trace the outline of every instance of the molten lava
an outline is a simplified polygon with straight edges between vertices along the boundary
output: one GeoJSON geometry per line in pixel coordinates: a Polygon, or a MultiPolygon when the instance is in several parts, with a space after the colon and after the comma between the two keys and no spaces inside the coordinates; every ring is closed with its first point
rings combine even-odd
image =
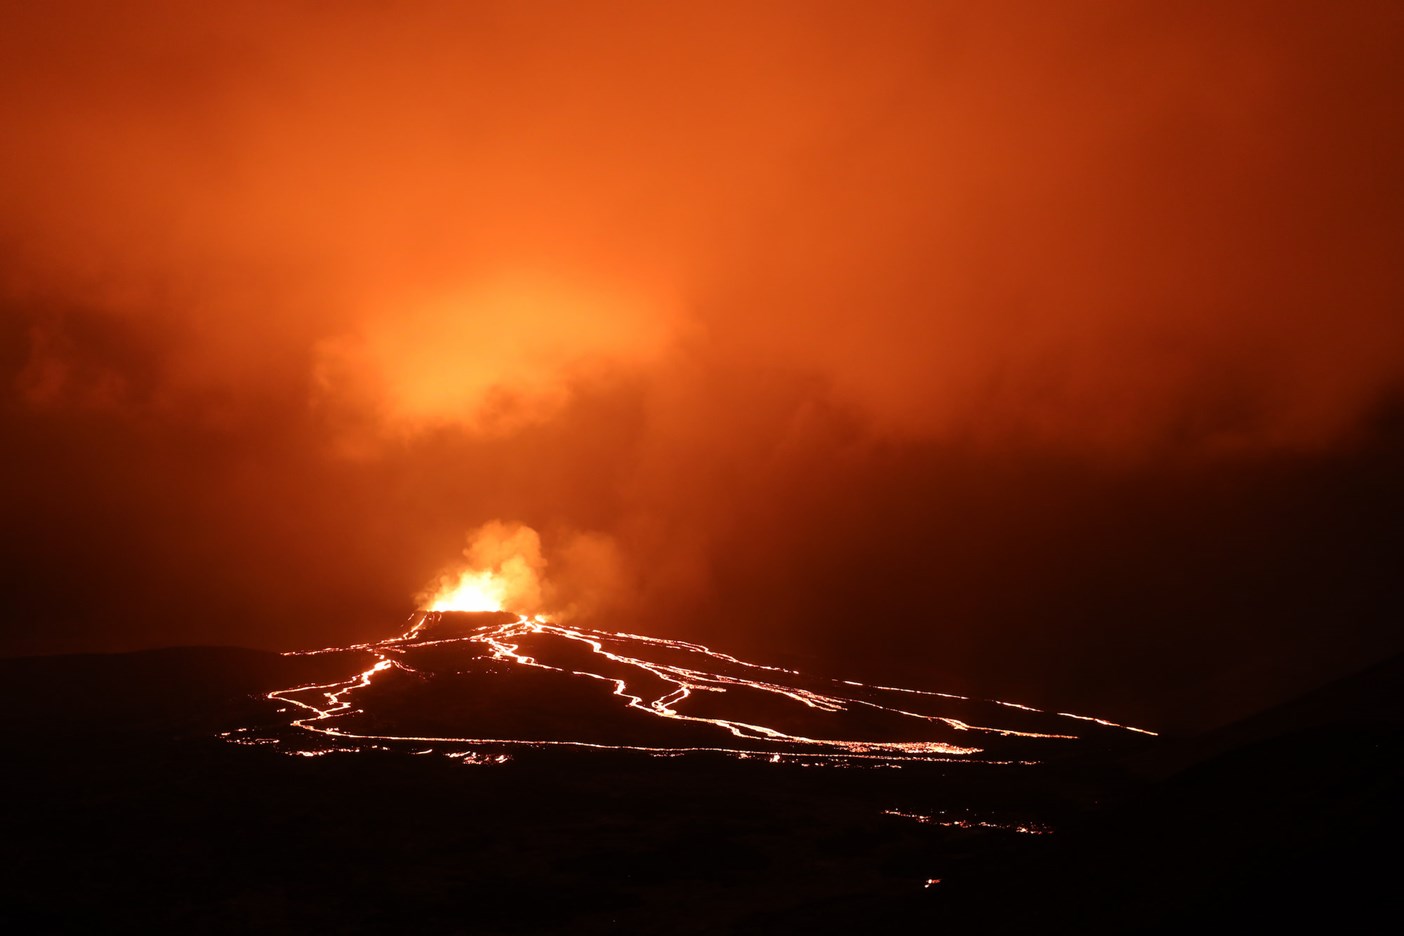
{"type": "MultiPolygon", "coordinates": [[[[1064,745],[1096,733],[1147,732],[1101,719],[943,693],[808,676],[791,669],[749,662],[692,642],[562,625],[542,616],[474,616],[417,611],[407,632],[378,642],[295,652],[287,655],[342,654],[363,659],[344,680],[279,689],[266,696],[294,715],[281,729],[244,729],[225,736],[239,744],[277,744],[290,755],[338,750],[399,750],[417,754],[435,752],[473,764],[505,762],[504,749],[567,747],[640,752],[664,757],[699,751],[802,764],[897,766],[918,761],[974,760],[984,763],[1031,763],[1042,759],[1049,745],[1064,745]]],[[[490,604],[496,593],[492,574],[463,575],[435,603],[490,604]]]]}

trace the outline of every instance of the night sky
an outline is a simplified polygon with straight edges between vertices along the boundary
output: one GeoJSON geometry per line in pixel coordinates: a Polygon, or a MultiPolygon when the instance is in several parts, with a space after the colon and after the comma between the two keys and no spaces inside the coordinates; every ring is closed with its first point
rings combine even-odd
{"type": "Polygon", "coordinates": [[[281,649],[386,636],[480,525],[497,520],[538,530],[552,608],[623,630],[693,639],[809,668],[1084,709],[1172,731],[1216,725],[1399,651],[1404,547],[1404,120],[1404,10],[1396,3],[1019,4],[9,3],[0,18],[0,484],[4,484],[0,654],[219,644],[281,649]]]}

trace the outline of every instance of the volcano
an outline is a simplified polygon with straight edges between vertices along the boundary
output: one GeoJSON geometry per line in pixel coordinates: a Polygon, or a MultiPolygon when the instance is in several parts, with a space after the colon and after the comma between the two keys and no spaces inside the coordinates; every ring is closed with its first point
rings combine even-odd
{"type": "Polygon", "coordinates": [[[267,693],[290,718],[285,724],[226,733],[240,744],[273,744],[307,757],[333,750],[412,748],[474,758],[504,756],[515,748],[578,747],[673,756],[701,752],[833,766],[867,762],[893,767],[916,761],[978,760],[989,763],[1031,763],[1080,743],[1102,748],[1131,734],[1147,736],[1154,733],[1089,716],[1045,712],[1022,704],[810,675],[784,667],[747,661],[693,642],[564,625],[545,618],[504,613],[417,612],[404,634],[377,642],[288,654],[337,661],[346,674],[343,679],[297,685],[267,693]]]}

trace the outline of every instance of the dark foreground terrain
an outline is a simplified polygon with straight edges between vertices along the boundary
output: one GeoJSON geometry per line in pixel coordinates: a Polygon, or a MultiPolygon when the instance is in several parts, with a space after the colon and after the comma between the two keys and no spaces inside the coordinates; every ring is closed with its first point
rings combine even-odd
{"type": "Polygon", "coordinates": [[[0,814],[6,861],[0,884],[8,932],[446,932],[463,933],[1165,932],[1229,928],[1370,932],[1394,907],[1404,759],[1398,659],[1245,722],[1193,739],[1146,739],[1122,750],[1072,756],[1034,766],[917,763],[899,768],[817,768],[699,754],[665,759],[621,752],[519,750],[508,763],[469,765],[445,757],[374,751],[307,757],[223,742],[217,732],[267,716],[266,690],[319,678],[320,661],[232,649],[196,648],[124,655],[0,660],[0,725],[7,743],[7,792],[0,814]]]}

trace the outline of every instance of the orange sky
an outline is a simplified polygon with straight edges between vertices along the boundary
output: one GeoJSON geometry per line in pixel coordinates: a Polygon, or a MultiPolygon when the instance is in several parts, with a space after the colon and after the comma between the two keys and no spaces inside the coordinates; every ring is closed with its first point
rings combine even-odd
{"type": "MultiPolygon", "coordinates": [[[[24,650],[207,641],[280,645],[377,625],[461,550],[465,531],[497,518],[540,529],[547,553],[595,542],[612,559],[577,575],[592,604],[642,618],[665,607],[674,626],[821,648],[835,634],[822,593],[912,614],[925,646],[984,662],[1004,636],[1040,633],[1039,608],[1062,609],[1046,629],[1088,648],[1116,631],[1099,567],[1144,601],[1162,589],[1163,555],[1122,571],[1097,564],[1169,522],[1189,552],[1321,495],[1333,470],[1378,478],[1382,426],[1404,379],[1404,285],[1395,255],[1404,230],[1404,124],[1397,118],[1404,19],[1395,4],[726,4],[124,3],[11,4],[0,30],[0,272],[8,433],[20,455],[5,471],[16,543],[5,646],[24,650]],[[765,609],[717,623],[731,594],[765,609]],[[1228,527],[1189,530],[1210,501],[1228,527]],[[1025,604],[998,594],[1009,575],[1028,584],[1025,604]],[[1071,549],[1079,572],[1054,575],[1071,549]]],[[[1335,504],[1312,508],[1366,566],[1383,534],[1335,504]]],[[[1305,547],[1253,565],[1260,585],[1321,560],[1305,547]]],[[[1377,647],[1374,624],[1347,642],[1377,647]]]]}

